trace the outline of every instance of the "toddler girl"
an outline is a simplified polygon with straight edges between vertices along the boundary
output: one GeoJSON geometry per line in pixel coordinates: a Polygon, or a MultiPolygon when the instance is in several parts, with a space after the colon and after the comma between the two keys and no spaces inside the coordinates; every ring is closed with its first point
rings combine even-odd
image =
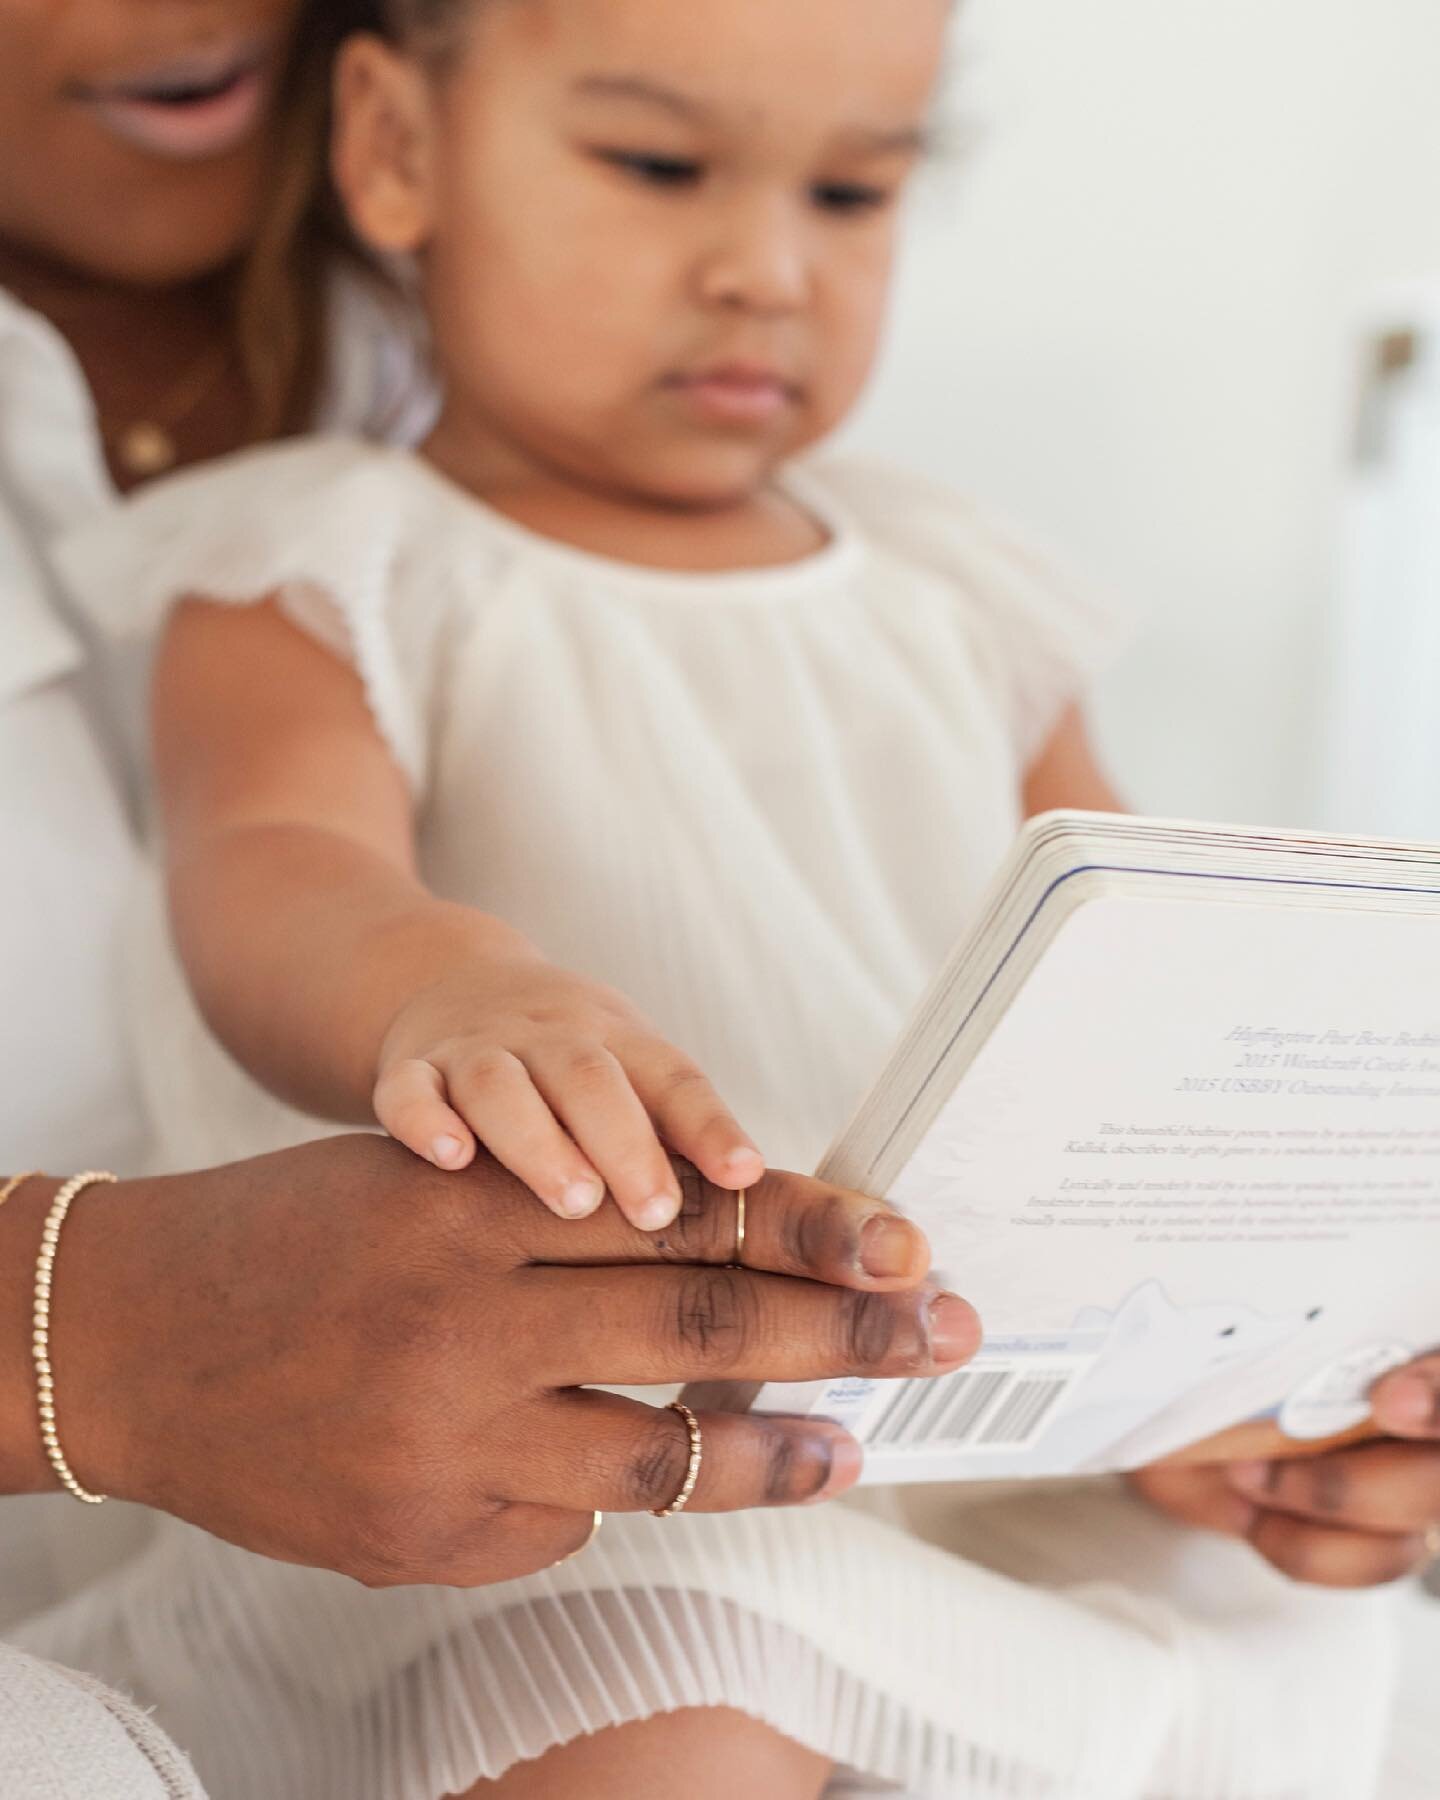
{"type": "MultiPolygon", "coordinates": [[[[611,1196],[638,1227],[665,1230],[681,1203],[669,1151],[740,1191],[774,1161],[811,1166],[866,1085],[1028,807],[1108,802],[1072,702],[1104,625],[951,497],[895,473],[805,458],[848,414],[872,366],[890,279],[898,204],[924,147],[949,5],[931,0],[393,0],[377,33],[350,41],[339,68],[335,178],[355,234],[373,254],[417,269],[444,403],[418,455],[333,438],[250,455],[160,488],[71,546],[67,565],[86,603],[115,617],[171,609],[153,700],[173,933],[207,1033],[158,939],[137,955],[137,1009],[170,1160],[215,1159],[311,1131],[280,1102],[334,1119],[377,1119],[423,1156],[459,1169],[483,1142],[559,1213],[581,1216],[611,1196]]],[[[161,1543],[173,1606],[162,1621],[115,1604],[111,1664],[185,1736],[187,1670],[225,1668],[241,1700],[191,1739],[218,1794],[430,1800],[492,1777],[499,1795],[816,1796],[838,1766],[862,1785],[950,1795],[1356,1797],[1365,1781],[1353,1666],[1342,1734],[1328,1727],[1339,1610],[1287,1595],[1241,1548],[1209,1547],[1252,1622],[1224,1630],[1111,1586],[1075,1598],[1009,1584],[846,1507],[794,1515],[617,1517],[565,1568],[493,1593],[362,1595],[322,1576],[274,1568],[176,1527],[161,1543]],[[1278,1682],[1274,1632],[1295,1613],[1307,1630],[1278,1682]]],[[[1096,1537],[1143,1563],[1147,1525],[1107,1494],[1096,1537]]],[[[1342,1621],[1359,1661],[1370,1645],[1354,1610],[1342,1621]]]]}

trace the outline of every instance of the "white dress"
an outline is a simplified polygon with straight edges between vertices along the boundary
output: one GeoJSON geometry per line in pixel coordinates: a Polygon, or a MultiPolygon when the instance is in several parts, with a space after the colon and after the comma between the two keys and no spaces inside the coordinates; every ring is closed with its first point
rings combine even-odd
{"type": "MultiPolygon", "coordinates": [[[[178,594],[246,601],[276,591],[294,619],[358,667],[379,729],[414,788],[424,871],[436,891],[505,916],[562,963],[619,986],[707,1069],[774,1164],[810,1167],[865,1086],[1016,828],[1018,778],[1101,646],[1107,625],[949,496],[873,468],[813,468],[793,488],[829,531],[829,547],[794,566],[732,574],[672,574],[633,568],[549,543],[477,504],[414,458],[337,439],[259,453],[169,483],[70,539],[59,555],[79,601],[114,632],[148,632],[178,594]]],[[[933,1535],[997,1565],[990,1571],[903,1528],[904,1499],[732,1517],[611,1518],[586,1555],[549,1574],[481,1591],[364,1591],[340,1577],[274,1565],[169,1522],[144,1557],[31,1628],[23,1641],[135,1691],[193,1755],[216,1800],[436,1800],[585,1731],[683,1706],[739,1706],[834,1759],[843,1791],[1045,1800],[1364,1800],[1374,1789],[1392,1673],[1387,1599],[1293,1589],[1243,1548],[1182,1531],[1104,1485],[985,1504],[926,1494],[933,1535]]],[[[245,1078],[203,1030],[175,969],[152,897],[133,960],[135,1022],[167,1164],[214,1160],[315,1133],[245,1078]]]]}

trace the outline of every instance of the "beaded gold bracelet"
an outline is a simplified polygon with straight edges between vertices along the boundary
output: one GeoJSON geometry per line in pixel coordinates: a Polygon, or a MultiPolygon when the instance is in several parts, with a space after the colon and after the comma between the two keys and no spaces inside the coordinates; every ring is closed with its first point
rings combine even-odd
{"type": "Polygon", "coordinates": [[[46,1219],[36,1271],[34,1310],[33,1349],[41,1434],[50,1464],[64,1488],[78,1500],[90,1505],[101,1505],[108,1496],[87,1491],[76,1479],[62,1451],[56,1419],[54,1371],[49,1358],[49,1329],[51,1294],[55,1261],[61,1230],[74,1199],[92,1186],[117,1182],[112,1173],[91,1171],[74,1176],[58,1190],[46,1219]]]}

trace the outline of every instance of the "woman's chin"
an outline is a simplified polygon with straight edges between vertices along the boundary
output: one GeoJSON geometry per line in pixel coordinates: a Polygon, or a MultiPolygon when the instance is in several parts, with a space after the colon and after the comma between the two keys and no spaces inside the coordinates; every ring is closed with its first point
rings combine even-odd
{"type": "Polygon", "coordinates": [[[260,204],[259,172],[245,169],[223,186],[212,178],[204,187],[140,209],[128,207],[73,209],[64,217],[64,226],[46,242],[29,247],[89,279],[142,288],[170,288],[201,279],[237,262],[252,240],[260,204]]]}

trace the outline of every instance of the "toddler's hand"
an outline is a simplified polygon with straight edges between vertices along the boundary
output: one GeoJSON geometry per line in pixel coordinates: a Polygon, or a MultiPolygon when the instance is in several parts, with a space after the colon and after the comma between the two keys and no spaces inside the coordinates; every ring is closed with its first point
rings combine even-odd
{"type": "Polygon", "coordinates": [[[667,1228],[680,1211],[681,1194],[667,1150],[693,1163],[715,1185],[739,1191],[760,1180],[766,1164],[699,1069],[659,1035],[621,995],[563,972],[537,957],[515,956],[470,968],[418,995],[399,1014],[386,1036],[373,1103],[378,1121],[399,1141],[440,1168],[459,1171],[473,1161],[479,1141],[560,1217],[584,1218],[598,1209],[608,1189],[628,1219],[645,1231],[667,1228]]]}

